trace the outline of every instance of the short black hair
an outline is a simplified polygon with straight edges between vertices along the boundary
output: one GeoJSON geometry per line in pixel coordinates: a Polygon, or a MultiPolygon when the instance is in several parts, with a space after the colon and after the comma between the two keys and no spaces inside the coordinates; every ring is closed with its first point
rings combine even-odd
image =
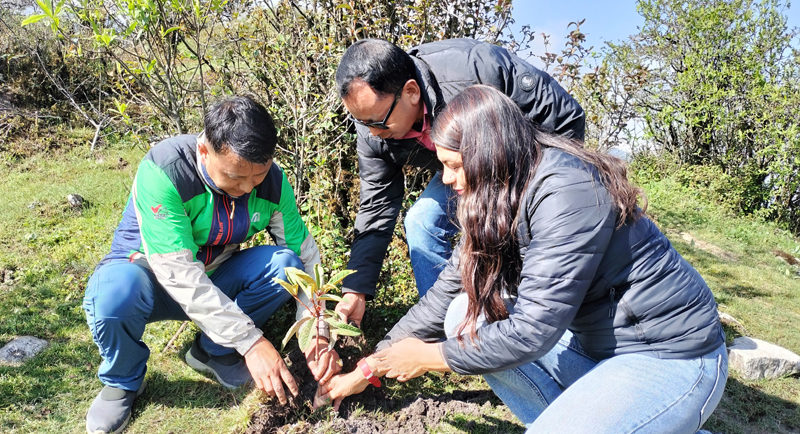
{"type": "Polygon", "coordinates": [[[250,163],[257,164],[267,164],[273,157],[277,143],[277,130],[270,115],[264,107],[249,96],[234,96],[217,101],[209,109],[204,118],[205,132],[206,139],[216,153],[224,153],[229,150],[250,163]]]}
{"type": "Polygon", "coordinates": [[[348,48],[340,61],[336,71],[335,80],[340,98],[345,98],[349,93],[351,83],[355,80],[360,79],[367,83],[376,93],[384,95],[395,95],[405,84],[410,79],[416,79],[416,67],[410,55],[389,41],[378,39],[364,39],[357,41],[348,48]]]}

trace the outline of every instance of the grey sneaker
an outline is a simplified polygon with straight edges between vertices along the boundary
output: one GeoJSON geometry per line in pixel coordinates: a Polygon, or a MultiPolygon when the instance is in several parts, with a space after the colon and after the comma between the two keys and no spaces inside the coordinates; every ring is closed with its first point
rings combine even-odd
{"type": "Polygon", "coordinates": [[[200,332],[198,332],[192,346],[186,354],[185,359],[188,365],[200,372],[205,372],[213,374],[220,383],[227,388],[231,389],[235,389],[248,383],[252,382],[252,377],[242,357],[237,353],[233,353],[221,356],[211,356],[203,350],[200,344],[200,332]]]}
{"type": "Polygon", "coordinates": [[[109,386],[105,386],[97,396],[93,402],[86,416],[86,429],[89,434],[97,434],[120,433],[127,425],[130,420],[132,411],[133,404],[136,398],[142,394],[146,386],[146,382],[143,382],[138,391],[134,392],[121,389],[109,386]]]}

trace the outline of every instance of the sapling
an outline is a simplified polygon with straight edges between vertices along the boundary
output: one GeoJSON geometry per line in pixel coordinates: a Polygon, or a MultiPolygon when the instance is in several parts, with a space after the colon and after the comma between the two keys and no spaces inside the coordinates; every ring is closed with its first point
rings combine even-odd
{"type": "Polygon", "coordinates": [[[319,359],[319,338],[329,336],[328,350],[332,349],[338,336],[356,336],[361,335],[361,330],[346,323],[346,319],[344,315],[325,308],[325,301],[341,302],[342,298],[329,292],[346,277],[356,270],[342,270],[326,282],[323,269],[321,264],[315,264],[313,277],[303,271],[293,267],[286,267],[284,270],[288,281],[273,277],[273,281],[277,282],[293,296],[310,314],[295,322],[288,331],[282,342],[282,350],[294,334],[297,336],[300,349],[305,352],[313,336],[312,331],[316,330],[316,341],[315,362],[319,359]],[[298,290],[302,290],[309,300],[310,305],[305,302],[298,297],[298,290]]]}

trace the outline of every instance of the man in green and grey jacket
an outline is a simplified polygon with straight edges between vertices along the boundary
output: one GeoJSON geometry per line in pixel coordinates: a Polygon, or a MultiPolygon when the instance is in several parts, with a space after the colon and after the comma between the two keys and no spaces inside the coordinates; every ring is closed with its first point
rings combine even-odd
{"type": "MultiPolygon", "coordinates": [[[[175,136],[153,147],[140,164],[123,217],[115,233],[110,253],[100,262],[88,284],[84,304],[88,324],[103,359],[97,375],[105,385],[88,412],[86,426],[88,433],[117,433],[128,424],[134,399],[142,392],[149,350],[141,340],[146,323],[164,320],[191,320],[201,329],[186,356],[187,363],[195,369],[213,374],[222,385],[232,389],[254,380],[256,386],[285,403],[284,383],[295,396],[298,388],[276,348],[262,336],[261,329],[272,314],[293,297],[272,279],[285,279],[284,267],[296,267],[312,274],[314,265],[320,262],[319,249],[299,215],[293,192],[283,171],[272,161],[277,141],[277,131],[265,108],[248,97],[233,97],[214,104],[206,114],[203,134],[175,136]],[[265,228],[277,245],[240,249],[240,245],[265,228]]],[[[340,370],[337,353],[323,351],[318,363],[314,361],[315,341],[305,352],[315,378],[324,381],[340,370]]],[[[298,305],[297,319],[308,313],[298,305]]]]}

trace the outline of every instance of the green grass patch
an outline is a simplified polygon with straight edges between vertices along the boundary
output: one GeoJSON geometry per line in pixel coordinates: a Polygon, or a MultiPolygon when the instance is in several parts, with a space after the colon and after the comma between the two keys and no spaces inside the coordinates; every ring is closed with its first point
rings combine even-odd
{"type": "MultiPolygon", "coordinates": [[[[744,335],[773,343],[800,354],[800,271],[773,254],[773,250],[796,252],[800,246],[799,240],[775,225],[755,218],[732,215],[725,207],[718,206],[703,199],[704,192],[685,188],[670,178],[644,185],[650,204],[648,213],[668,236],[674,246],[700,273],[712,289],[721,311],[733,316],[743,324],[744,328],[725,328],[729,341],[738,336],[744,335]]],[[[744,380],[732,372],[721,405],[706,425],[706,429],[730,434],[749,433],[800,433],[800,383],[796,377],[753,382],[744,380]]]]}

